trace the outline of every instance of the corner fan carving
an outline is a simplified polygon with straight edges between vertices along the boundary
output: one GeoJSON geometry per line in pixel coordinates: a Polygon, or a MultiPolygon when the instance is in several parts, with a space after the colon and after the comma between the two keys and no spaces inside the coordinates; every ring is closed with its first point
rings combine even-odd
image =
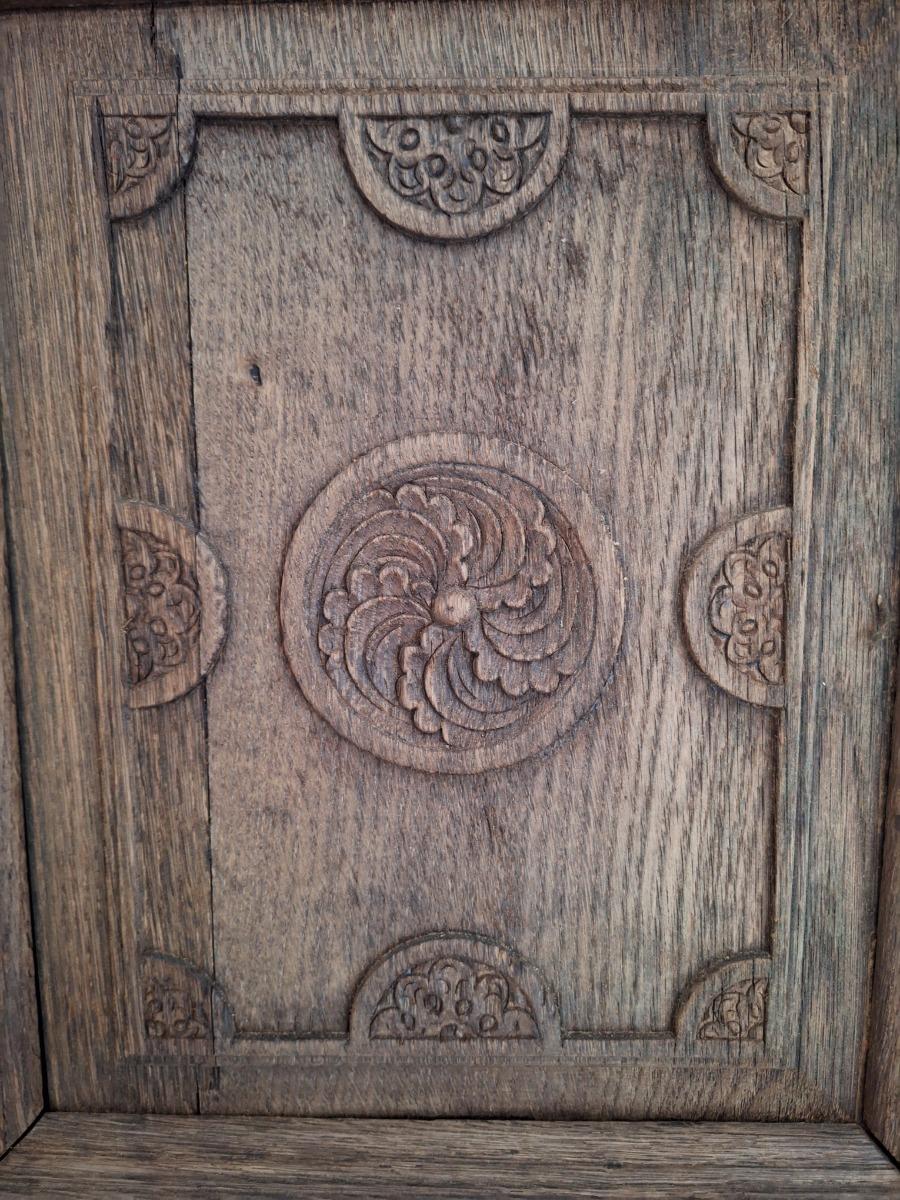
{"type": "Polygon", "coordinates": [[[697,1030],[697,1038],[701,1040],[734,1040],[763,1042],[765,1035],[766,1007],[768,988],[768,979],[762,977],[743,979],[722,989],[713,999],[705,1009],[697,1030]]]}
{"type": "MultiPolygon", "coordinates": [[[[387,735],[376,748],[395,761],[444,769],[479,769],[533,751],[571,722],[564,703],[586,669],[590,699],[603,680],[618,641],[621,577],[608,534],[583,493],[576,504],[591,521],[587,547],[571,513],[547,494],[554,469],[522,451],[537,472],[523,471],[523,461],[463,461],[461,439],[430,439],[435,454],[403,456],[413,460],[337,478],[342,504],[321,503],[321,538],[315,505],[296,531],[286,568],[281,610],[289,659],[311,702],[321,709],[323,690],[329,698],[324,712],[357,744],[367,744],[373,731],[387,735]],[[297,571],[308,576],[297,595],[293,584],[297,571]]],[[[562,488],[577,495],[570,480],[562,488]]]]}
{"type": "Polygon", "coordinates": [[[184,165],[179,154],[178,135],[175,113],[151,114],[107,114],[102,117],[102,140],[109,216],[111,220],[135,217],[147,212],[173,191],[182,178],[184,165]]]}
{"type": "Polygon", "coordinates": [[[736,114],[732,120],[734,136],[749,171],[767,186],[777,191],[801,196],[807,193],[808,115],[803,112],[736,114]]]}
{"type": "Polygon", "coordinates": [[[403,972],[384,992],[370,1023],[370,1039],[467,1041],[475,1039],[538,1039],[540,1035],[537,1021],[528,996],[497,968],[469,957],[449,956],[415,964],[403,972]]]}
{"type": "Polygon", "coordinates": [[[141,181],[158,170],[168,151],[173,139],[173,115],[158,116],[122,115],[104,117],[104,131],[109,193],[113,196],[128,192],[139,185],[141,181]]]}
{"type": "Polygon", "coordinates": [[[549,126],[549,115],[496,113],[492,114],[451,114],[430,117],[365,120],[363,125],[365,146],[374,167],[398,196],[417,205],[453,216],[488,208],[518,191],[531,176],[546,149],[549,126]]]}

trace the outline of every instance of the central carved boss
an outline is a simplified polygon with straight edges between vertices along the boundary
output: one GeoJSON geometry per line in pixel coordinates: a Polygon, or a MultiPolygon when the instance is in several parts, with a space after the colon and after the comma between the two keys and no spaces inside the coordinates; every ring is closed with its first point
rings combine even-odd
{"type": "Polygon", "coordinates": [[[342,474],[323,492],[300,523],[289,549],[282,592],[282,619],[287,655],[309,701],[354,742],[396,762],[432,770],[471,771],[512,762],[547,745],[588,706],[608,673],[621,631],[621,575],[607,530],[585,494],[554,467],[519,447],[454,435],[407,440],[373,453],[342,474]]]}

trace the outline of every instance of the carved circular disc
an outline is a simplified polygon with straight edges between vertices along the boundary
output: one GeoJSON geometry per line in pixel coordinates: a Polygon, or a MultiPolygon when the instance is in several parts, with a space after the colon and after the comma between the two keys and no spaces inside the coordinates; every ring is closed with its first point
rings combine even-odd
{"type": "Polygon", "coordinates": [[[430,771],[471,772],[507,765],[546,748],[588,710],[608,676],[621,636],[624,611],[623,577],[606,524],[586,493],[555,467],[522,447],[494,439],[455,434],[418,436],[382,447],[353,463],[319,494],[297,526],[288,549],[281,589],[281,618],[285,652],[306,698],[341,734],[360,747],[401,765],[430,771]]]}

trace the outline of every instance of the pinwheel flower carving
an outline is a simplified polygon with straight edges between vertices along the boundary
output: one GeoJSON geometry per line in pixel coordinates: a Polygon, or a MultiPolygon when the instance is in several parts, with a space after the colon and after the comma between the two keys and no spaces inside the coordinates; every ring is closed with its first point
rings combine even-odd
{"type": "Polygon", "coordinates": [[[401,764],[428,770],[475,771],[514,762],[548,745],[590,707],[609,672],[621,634],[624,604],[622,576],[612,539],[588,496],[570,478],[524,448],[486,438],[437,434],[408,439],[371,453],[337,476],[308,510],[291,538],[282,579],[281,615],[285,654],[308,700],[354,743],[401,764]]]}
{"type": "Polygon", "coordinates": [[[474,736],[503,729],[519,721],[577,671],[589,651],[594,627],[594,589],[588,562],[571,526],[529,485],[503,472],[455,465],[413,473],[408,481],[372,491],[360,499],[355,519],[339,547],[326,577],[318,639],[329,676],[343,695],[357,690],[379,708],[404,709],[420,734],[440,736],[447,745],[470,745],[474,736]]]}

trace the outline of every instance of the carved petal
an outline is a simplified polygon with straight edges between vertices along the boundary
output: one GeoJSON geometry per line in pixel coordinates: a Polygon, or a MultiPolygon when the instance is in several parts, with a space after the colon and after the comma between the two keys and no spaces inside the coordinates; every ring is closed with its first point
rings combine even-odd
{"type": "Polygon", "coordinates": [[[125,646],[129,704],[136,709],[165,703],[189,691],[210,671],[223,643],[227,626],[227,584],[224,569],[206,539],[164,511],[150,504],[123,502],[117,510],[123,590],[125,646]]]}
{"type": "Polygon", "coordinates": [[[505,225],[535,205],[554,182],[567,149],[569,130],[568,104],[564,98],[530,97],[527,111],[494,102],[490,108],[462,105],[458,98],[444,97],[426,114],[399,113],[397,98],[380,110],[343,109],[341,115],[342,140],[347,163],[361,192],[385,219],[407,232],[429,238],[454,240],[480,237],[505,225]]]}
{"type": "Polygon", "coordinates": [[[749,515],[716,531],[704,542],[684,573],[683,612],[686,635],[693,657],[701,669],[723,689],[749,702],[776,707],[784,706],[791,520],[791,508],[779,508],[749,515]]]}
{"type": "Polygon", "coordinates": [[[351,1040],[370,1045],[455,1045],[475,1043],[484,1048],[504,1051],[558,1048],[560,1037],[558,1012],[536,970],[503,945],[470,933],[432,933],[394,947],[368,970],[357,991],[351,1013],[351,1040]]]}

